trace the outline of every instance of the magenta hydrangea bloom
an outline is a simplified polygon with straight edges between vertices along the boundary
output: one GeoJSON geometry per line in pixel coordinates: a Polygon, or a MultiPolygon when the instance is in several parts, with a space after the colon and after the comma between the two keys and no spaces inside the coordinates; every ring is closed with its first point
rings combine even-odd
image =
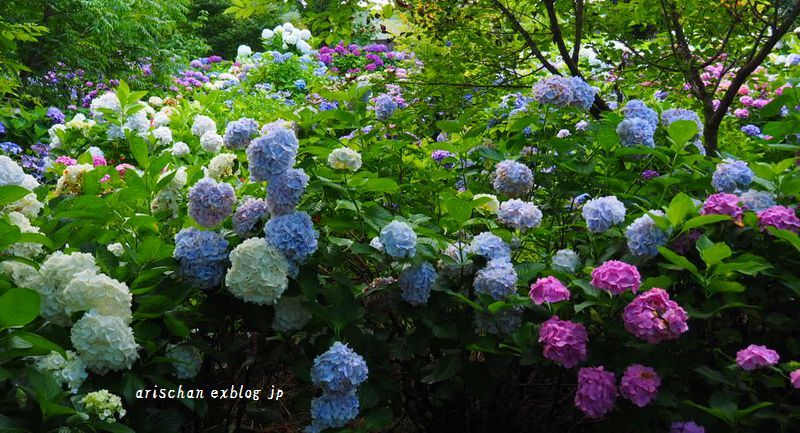
{"type": "Polygon", "coordinates": [[[529,294],[530,298],[536,305],[540,305],[545,302],[552,303],[567,300],[570,298],[570,292],[558,279],[552,276],[547,276],[549,277],[539,279],[531,286],[529,294]]]}
{"type": "Polygon", "coordinates": [[[543,356],[557,363],[565,368],[571,368],[585,360],[587,356],[587,347],[588,335],[585,328],[582,324],[576,323],[566,320],[560,320],[558,316],[553,316],[542,324],[539,333],[538,341],[543,344],[543,356]]]}
{"type": "Polygon", "coordinates": [[[633,364],[626,369],[621,379],[619,391],[621,395],[639,407],[643,407],[647,405],[657,397],[659,388],[661,384],[661,379],[653,368],[637,364],[633,364]]]}
{"type": "Polygon", "coordinates": [[[743,212],[742,208],[739,205],[739,197],[734,194],[722,193],[709,195],[704,203],[700,213],[702,215],[729,215],[737,220],[741,219],[743,212]]]}
{"type": "Polygon", "coordinates": [[[577,408],[584,412],[589,418],[601,418],[613,409],[617,395],[616,380],[614,373],[605,371],[603,367],[581,368],[578,374],[578,385],[574,401],[577,408]]]}
{"type": "Polygon", "coordinates": [[[670,433],[705,433],[705,429],[702,427],[691,421],[687,422],[676,422],[672,424],[671,428],[670,433]]]}
{"type": "Polygon", "coordinates": [[[750,371],[777,364],[780,358],[777,352],[762,345],[757,345],[753,344],[737,352],[736,359],[737,364],[743,369],[747,371],[750,371]]]}
{"type": "Polygon", "coordinates": [[[797,369],[790,373],[790,378],[791,384],[794,388],[799,389],[800,389],[800,369],[797,369]]]}
{"type": "Polygon", "coordinates": [[[670,300],[668,293],[664,289],[654,288],[639,295],[629,304],[624,308],[623,317],[626,330],[635,336],[650,343],[656,344],[666,340],[675,339],[688,330],[688,316],[685,310],[674,301],[670,300]]]}
{"type": "Polygon", "coordinates": [[[613,260],[609,260],[593,270],[592,275],[591,285],[595,287],[609,292],[614,295],[619,295],[630,289],[634,293],[638,292],[641,282],[641,277],[636,267],[632,265],[619,261],[613,260]]]}
{"type": "Polygon", "coordinates": [[[766,227],[773,227],[779,229],[788,230],[796,233],[800,232],[800,222],[793,209],[780,205],[776,205],[757,213],[760,227],[762,231],[766,230],[766,227]]]}

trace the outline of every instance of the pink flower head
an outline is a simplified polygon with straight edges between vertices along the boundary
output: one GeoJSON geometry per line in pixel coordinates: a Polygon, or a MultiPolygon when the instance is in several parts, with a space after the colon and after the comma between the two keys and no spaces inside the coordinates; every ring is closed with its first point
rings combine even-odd
{"type": "Polygon", "coordinates": [[[797,369],[790,373],[790,380],[793,387],[797,389],[800,389],[800,369],[797,369]]]}
{"type": "Polygon", "coordinates": [[[585,360],[587,356],[587,344],[588,336],[585,327],[581,324],[576,323],[566,320],[560,320],[558,316],[553,316],[542,324],[540,329],[538,341],[543,344],[543,356],[557,363],[565,368],[571,368],[585,360]]]}
{"type": "Polygon", "coordinates": [[[677,422],[672,424],[671,428],[670,433],[705,433],[705,429],[702,427],[691,421],[687,422],[677,422]]]}
{"type": "Polygon", "coordinates": [[[111,180],[111,178],[109,174],[105,174],[99,181],[101,183],[105,183],[111,180]]]}
{"type": "Polygon", "coordinates": [[[606,372],[602,366],[591,368],[581,368],[578,374],[578,385],[575,397],[575,405],[590,418],[601,418],[613,409],[617,395],[616,382],[615,376],[613,372],[606,372]]]}
{"type": "Polygon", "coordinates": [[[661,380],[659,376],[653,368],[644,366],[637,364],[633,364],[626,369],[621,379],[619,391],[621,395],[639,407],[643,407],[647,405],[657,397],[659,388],[661,384],[661,380]]]}
{"type": "Polygon", "coordinates": [[[529,294],[530,298],[536,305],[540,305],[545,302],[552,303],[570,299],[570,292],[558,279],[552,276],[547,276],[549,277],[539,279],[531,286],[529,294]]]}
{"type": "Polygon", "coordinates": [[[54,162],[60,164],[62,164],[66,166],[71,166],[77,164],[77,160],[74,159],[67,156],[62,155],[57,158],[54,162]]]}
{"type": "Polygon", "coordinates": [[[609,260],[593,270],[592,275],[591,285],[595,287],[609,292],[614,295],[619,295],[629,289],[634,293],[638,292],[641,282],[641,277],[636,267],[632,265],[619,261],[613,260],[609,260]]]}
{"type": "Polygon", "coordinates": [[[740,87],[740,89],[736,92],[740,95],[748,95],[750,91],[749,87],[746,85],[744,85],[740,87]]]}
{"type": "Polygon", "coordinates": [[[93,157],[93,165],[94,167],[103,166],[107,165],[107,162],[103,155],[96,155],[94,156],[93,157]]]}
{"type": "Polygon", "coordinates": [[[800,222],[793,209],[781,205],[777,205],[756,213],[757,214],[760,226],[762,231],[766,230],[766,227],[773,227],[777,229],[789,230],[795,233],[800,232],[800,222]]]}
{"type": "Polygon", "coordinates": [[[746,108],[740,108],[734,110],[734,115],[738,118],[742,119],[747,118],[750,116],[750,111],[746,108]]]}
{"type": "Polygon", "coordinates": [[[115,168],[121,177],[124,177],[127,170],[131,169],[135,170],[135,166],[134,166],[130,164],[124,163],[116,166],[115,168]]]}
{"type": "Polygon", "coordinates": [[[670,300],[668,293],[664,290],[659,288],[654,288],[639,295],[629,304],[625,307],[623,312],[624,326],[631,334],[652,344],[656,344],[666,340],[675,339],[688,330],[688,314],[674,301],[670,300]]]}
{"type": "Polygon", "coordinates": [[[750,107],[754,106],[753,105],[754,100],[752,97],[748,96],[744,96],[740,98],[740,102],[744,105],[750,107]]]}
{"type": "Polygon", "coordinates": [[[767,105],[772,100],[768,99],[764,99],[760,98],[753,101],[753,107],[760,109],[767,105]]]}
{"type": "Polygon", "coordinates": [[[701,215],[729,215],[738,221],[742,217],[743,211],[739,204],[739,197],[734,194],[722,193],[717,193],[709,196],[706,200],[700,212],[701,215]]]}
{"type": "Polygon", "coordinates": [[[777,352],[762,345],[755,345],[753,344],[737,352],[736,359],[737,364],[743,369],[747,371],[750,371],[777,364],[779,360],[779,356],[777,352]]]}

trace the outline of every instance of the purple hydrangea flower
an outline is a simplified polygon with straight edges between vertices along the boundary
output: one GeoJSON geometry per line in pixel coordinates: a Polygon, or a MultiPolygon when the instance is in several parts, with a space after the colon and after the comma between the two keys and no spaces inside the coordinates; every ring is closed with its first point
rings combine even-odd
{"type": "Polygon", "coordinates": [[[661,384],[660,377],[653,368],[637,364],[633,364],[626,369],[621,379],[619,389],[621,396],[627,399],[639,407],[644,407],[657,398],[659,388],[661,384]]]}
{"type": "Polygon", "coordinates": [[[355,352],[346,345],[336,341],[327,351],[315,358],[311,373],[311,381],[327,392],[348,392],[363,383],[368,378],[368,368],[364,358],[355,352]]]}
{"type": "Polygon", "coordinates": [[[705,433],[705,429],[702,427],[691,421],[686,422],[676,422],[672,424],[671,428],[670,433],[705,433]]]}
{"type": "Polygon", "coordinates": [[[777,352],[762,345],[751,344],[748,347],[737,352],[736,359],[737,364],[743,369],[747,371],[751,371],[777,364],[780,358],[777,352]]]}
{"type": "Polygon", "coordinates": [[[549,276],[545,278],[539,278],[530,288],[529,296],[536,305],[540,305],[545,302],[552,303],[567,300],[570,298],[570,293],[566,286],[554,276],[549,276]]]}
{"type": "Polygon", "coordinates": [[[565,368],[571,368],[586,360],[587,356],[587,347],[588,335],[586,329],[582,324],[576,323],[566,320],[560,320],[558,316],[553,316],[542,324],[539,333],[538,341],[543,345],[543,356],[557,363],[565,368]]]}
{"type": "Polygon", "coordinates": [[[267,202],[269,211],[273,215],[279,215],[293,212],[298,204],[307,185],[309,178],[302,169],[291,169],[279,175],[278,175],[271,180],[268,186],[268,191],[267,202]]]}
{"type": "Polygon", "coordinates": [[[244,239],[254,236],[257,231],[257,224],[265,218],[268,212],[268,206],[266,201],[262,199],[249,198],[236,210],[232,218],[234,232],[240,237],[244,239]]]}
{"type": "Polygon", "coordinates": [[[575,405],[590,418],[601,418],[613,409],[617,397],[616,380],[614,373],[605,371],[603,367],[589,367],[580,369],[578,376],[578,386],[575,397],[575,405]]]}
{"type": "Polygon", "coordinates": [[[800,220],[796,215],[795,210],[781,205],[777,205],[756,213],[758,215],[759,225],[762,231],[766,230],[766,227],[773,227],[777,229],[788,230],[795,233],[800,232],[800,220]]]}
{"type": "Polygon", "coordinates": [[[523,164],[510,160],[506,160],[497,164],[495,168],[493,186],[498,193],[514,198],[519,198],[529,193],[533,186],[533,174],[531,170],[523,164]]]}
{"type": "Polygon", "coordinates": [[[252,141],[247,148],[247,155],[252,178],[258,181],[266,181],[289,170],[295,164],[299,143],[293,131],[283,128],[276,128],[268,131],[266,135],[260,137],[252,141]]]}
{"type": "Polygon", "coordinates": [[[441,161],[447,158],[450,158],[456,156],[453,153],[446,150],[434,150],[431,155],[431,158],[437,162],[437,163],[441,163],[441,161]]]}
{"type": "Polygon", "coordinates": [[[635,266],[616,260],[609,260],[593,270],[592,275],[591,285],[595,287],[609,292],[614,295],[619,295],[630,289],[635,294],[641,285],[641,278],[640,274],[635,266]]]}
{"type": "Polygon", "coordinates": [[[427,262],[423,262],[421,265],[410,267],[404,270],[400,275],[398,281],[401,291],[401,298],[412,305],[422,305],[427,303],[436,280],[437,274],[433,266],[427,262]]]}
{"type": "Polygon", "coordinates": [[[790,381],[792,386],[796,389],[800,389],[800,369],[799,369],[792,371],[790,374],[790,381]]]}
{"type": "Polygon", "coordinates": [[[20,146],[15,143],[11,142],[0,142],[0,151],[7,154],[16,154],[14,155],[20,154],[22,150],[20,146]]]}
{"type": "Polygon", "coordinates": [[[741,127],[740,129],[744,134],[749,136],[756,137],[761,135],[761,131],[759,127],[755,125],[749,124],[741,127]]]}
{"type": "Polygon", "coordinates": [[[742,217],[743,211],[739,204],[739,197],[733,194],[721,193],[717,193],[709,196],[704,203],[700,213],[702,215],[729,215],[737,220],[742,217]]]}
{"type": "Polygon", "coordinates": [[[228,260],[228,243],[218,232],[199,230],[195,228],[187,228],[181,230],[175,237],[175,246],[173,257],[179,262],[179,274],[190,282],[196,285],[202,289],[206,289],[220,284],[223,278],[228,260]]]}
{"type": "Polygon", "coordinates": [[[219,224],[228,216],[232,213],[233,208],[236,198],[234,190],[232,186],[226,183],[216,181],[210,178],[204,178],[197,182],[190,190],[188,196],[189,199],[188,210],[189,215],[199,224],[205,227],[213,227],[219,224]]]}
{"type": "Polygon", "coordinates": [[[46,113],[46,117],[47,117],[51,120],[52,124],[63,124],[65,121],[65,116],[62,111],[55,107],[49,107],[46,113]]]}
{"type": "Polygon", "coordinates": [[[656,344],[666,340],[675,339],[688,330],[688,314],[674,301],[670,300],[668,293],[661,288],[654,288],[639,295],[629,304],[624,308],[623,315],[625,328],[633,335],[650,343],[656,344]]]}
{"type": "Polygon", "coordinates": [[[647,170],[643,171],[641,175],[642,179],[646,180],[650,180],[659,176],[661,175],[657,171],[651,170],[647,170]]]}
{"type": "Polygon", "coordinates": [[[488,294],[496,300],[503,300],[512,294],[516,292],[517,274],[512,264],[505,258],[500,258],[489,261],[485,267],[477,272],[473,284],[476,293],[483,293],[488,294]]]}

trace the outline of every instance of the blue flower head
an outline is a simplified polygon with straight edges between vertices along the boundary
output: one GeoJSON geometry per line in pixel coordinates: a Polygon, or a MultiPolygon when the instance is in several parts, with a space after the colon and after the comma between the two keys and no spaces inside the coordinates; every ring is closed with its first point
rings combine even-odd
{"type": "Polygon", "coordinates": [[[381,230],[379,238],[384,247],[384,251],[391,257],[396,259],[411,258],[416,254],[416,246],[417,236],[409,225],[403,222],[397,221],[392,221],[381,230]]]}
{"type": "Polygon", "coordinates": [[[298,79],[294,81],[294,85],[298,90],[302,90],[301,91],[306,89],[306,84],[305,80],[301,79],[298,79]]]}
{"type": "Polygon", "coordinates": [[[585,204],[582,210],[582,214],[589,230],[595,233],[603,233],[615,225],[624,221],[626,212],[625,205],[614,196],[607,196],[590,200],[585,204]]]}
{"type": "MultiPolygon", "coordinates": [[[[658,248],[667,244],[669,233],[659,229],[649,214],[644,214],[628,226],[626,230],[627,244],[633,256],[641,256],[653,257],[658,254],[658,248]]],[[[664,217],[664,213],[658,210],[653,210],[649,213],[664,217]]]]}
{"type": "Polygon", "coordinates": [[[296,137],[293,131],[285,128],[275,128],[270,130],[264,135],[252,141],[246,151],[249,163],[249,167],[252,178],[258,181],[266,181],[289,170],[294,165],[299,145],[296,137]]]}
{"type": "Polygon", "coordinates": [[[233,206],[236,200],[235,192],[232,186],[223,182],[218,182],[210,178],[204,178],[199,181],[190,189],[189,194],[188,213],[199,224],[205,227],[213,227],[219,224],[228,216],[232,213],[233,206]]]}
{"type": "Polygon", "coordinates": [[[741,126],[740,130],[746,135],[756,137],[761,135],[761,131],[759,127],[755,125],[751,124],[741,126]]]}
{"type": "Polygon", "coordinates": [[[383,121],[388,120],[392,115],[399,107],[397,103],[391,95],[387,94],[381,94],[376,97],[374,101],[374,107],[377,119],[383,121]]]}
{"type": "Polygon", "coordinates": [[[241,118],[227,124],[223,139],[226,145],[230,149],[242,149],[246,147],[250,144],[251,140],[258,132],[258,124],[254,119],[248,118],[241,118]]]}
{"type": "Polygon", "coordinates": [[[740,201],[745,209],[755,212],[760,212],[776,205],[775,197],[772,193],[765,191],[759,191],[751,189],[740,195],[740,201]]]}
{"type": "Polygon", "coordinates": [[[512,198],[519,198],[529,193],[533,186],[533,174],[531,170],[523,164],[510,160],[506,160],[497,164],[495,168],[493,184],[494,189],[499,193],[512,198]]]}
{"type": "Polygon", "coordinates": [[[712,185],[718,192],[734,193],[742,190],[748,187],[752,182],[754,175],[753,171],[749,168],[746,162],[739,160],[725,159],[717,165],[712,177],[712,185]]]}
{"type": "Polygon", "coordinates": [[[232,218],[233,224],[233,229],[240,238],[248,238],[256,234],[256,225],[265,218],[268,212],[267,202],[262,199],[258,199],[250,198],[243,203],[235,212],[232,218]]]}
{"type": "Polygon", "coordinates": [[[401,289],[401,298],[412,305],[419,305],[426,304],[436,280],[437,274],[433,266],[429,262],[425,262],[420,265],[411,267],[404,270],[399,277],[399,285],[401,289]]]}
{"type": "Polygon", "coordinates": [[[542,220],[542,213],[537,206],[532,203],[523,201],[518,199],[512,199],[501,204],[498,210],[498,218],[505,226],[523,231],[539,226],[542,220]]]}
{"type": "Polygon", "coordinates": [[[703,124],[698,114],[692,110],[684,109],[668,109],[661,113],[662,124],[667,127],[676,121],[683,120],[693,121],[697,124],[698,134],[702,134],[703,130],[703,124]]]}
{"type": "Polygon", "coordinates": [[[485,267],[478,271],[473,282],[473,286],[476,292],[488,294],[496,300],[503,300],[517,291],[516,290],[517,275],[512,263],[505,258],[500,258],[489,261],[485,267]]]}
{"type": "Polygon", "coordinates": [[[656,111],[650,108],[641,100],[630,100],[622,110],[625,117],[629,119],[634,118],[639,118],[645,120],[655,129],[658,123],[658,115],[656,111]]]}
{"type": "Polygon", "coordinates": [[[557,107],[564,107],[569,105],[573,99],[573,84],[570,79],[560,76],[549,76],[538,81],[533,87],[533,96],[539,103],[544,104],[553,105],[557,107]]]}
{"type": "Polygon", "coordinates": [[[319,234],[314,228],[310,216],[304,212],[294,212],[292,213],[274,216],[265,225],[265,236],[267,241],[278,250],[292,263],[296,265],[304,263],[317,249],[318,243],[317,241],[319,234]]]}
{"type": "Polygon", "coordinates": [[[473,238],[470,245],[470,249],[472,253],[482,256],[488,260],[503,259],[510,260],[511,254],[510,247],[499,237],[489,232],[483,232],[473,238]]]}
{"type": "Polygon", "coordinates": [[[271,179],[268,188],[267,202],[269,210],[272,215],[279,215],[293,212],[298,204],[307,185],[309,178],[302,169],[291,169],[271,179]]]}
{"type": "Polygon", "coordinates": [[[306,427],[305,433],[318,433],[326,429],[343,427],[350,421],[357,417],[359,412],[359,401],[355,390],[339,393],[325,393],[321,396],[314,398],[311,403],[311,408],[312,424],[306,427]]]}
{"type": "Polygon", "coordinates": [[[175,246],[173,257],[179,262],[179,274],[191,283],[203,289],[209,288],[220,284],[224,275],[228,259],[228,242],[218,233],[211,231],[205,231],[194,228],[181,229],[175,237],[175,246]]]}
{"type": "Polygon", "coordinates": [[[50,119],[53,124],[63,124],[65,121],[65,116],[62,111],[55,107],[49,107],[46,113],[46,117],[50,119]]]}
{"type": "Polygon", "coordinates": [[[621,121],[618,125],[616,131],[623,146],[627,147],[641,145],[652,148],[656,147],[654,140],[655,127],[644,118],[633,117],[635,118],[627,118],[621,121]]]}
{"type": "Polygon", "coordinates": [[[575,76],[570,78],[570,81],[572,85],[572,92],[573,98],[570,105],[586,110],[590,109],[595,99],[596,89],[591,86],[579,77],[575,76]]]}
{"type": "Polygon", "coordinates": [[[314,384],[320,387],[327,393],[341,393],[351,391],[365,381],[368,376],[368,367],[362,356],[358,354],[341,342],[335,342],[327,351],[315,358],[311,373],[311,379],[314,384]]]}

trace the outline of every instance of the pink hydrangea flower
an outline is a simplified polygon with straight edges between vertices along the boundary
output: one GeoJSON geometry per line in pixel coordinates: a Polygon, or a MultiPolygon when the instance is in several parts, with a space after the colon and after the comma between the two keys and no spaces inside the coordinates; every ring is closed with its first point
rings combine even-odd
{"type": "Polygon", "coordinates": [[[750,371],[777,364],[780,358],[777,352],[762,345],[757,345],[753,344],[737,352],[736,359],[737,364],[743,369],[747,371],[750,371]]]}
{"type": "Polygon", "coordinates": [[[743,212],[742,208],[739,205],[739,197],[734,194],[722,193],[718,193],[708,196],[700,212],[701,215],[710,215],[714,214],[723,215],[729,215],[737,220],[741,219],[743,212]]]}
{"type": "Polygon", "coordinates": [[[105,158],[101,155],[96,155],[94,156],[93,157],[93,165],[94,167],[103,166],[107,165],[107,162],[105,158]]]}
{"type": "Polygon", "coordinates": [[[691,421],[687,422],[677,422],[672,424],[671,428],[670,433],[705,433],[705,429],[702,427],[691,421]]]}
{"type": "Polygon", "coordinates": [[[734,110],[734,115],[738,118],[742,119],[747,118],[750,116],[749,110],[746,108],[739,108],[734,110]]]}
{"type": "Polygon", "coordinates": [[[539,279],[531,286],[529,294],[530,298],[536,305],[540,305],[545,302],[552,303],[567,300],[570,298],[570,292],[558,279],[552,276],[547,276],[549,277],[539,279]]]}
{"type": "Polygon", "coordinates": [[[587,344],[588,336],[585,327],[581,324],[576,323],[566,320],[560,320],[558,316],[553,316],[542,324],[540,329],[538,341],[543,344],[543,356],[559,364],[565,368],[571,368],[585,360],[587,356],[587,344]]]}
{"type": "Polygon", "coordinates": [[[574,401],[577,408],[584,412],[589,418],[601,418],[613,409],[617,395],[616,380],[614,373],[605,371],[603,366],[599,367],[587,368],[580,369],[578,376],[578,385],[574,401]]]}
{"type": "Polygon", "coordinates": [[[647,405],[657,397],[659,388],[661,384],[661,380],[659,376],[653,368],[637,364],[633,364],[626,369],[621,379],[619,391],[621,395],[639,407],[643,407],[647,405]]]}
{"type": "Polygon", "coordinates": [[[623,317],[626,330],[635,336],[651,343],[656,344],[666,340],[675,339],[688,330],[688,314],[674,301],[670,300],[668,293],[664,290],[659,288],[654,288],[639,295],[629,304],[624,308],[623,317]]]}
{"type": "Polygon", "coordinates": [[[124,177],[127,170],[135,169],[135,166],[134,166],[130,164],[124,163],[116,166],[115,168],[122,178],[123,177],[124,177]]]}
{"type": "Polygon", "coordinates": [[[54,162],[60,164],[62,164],[66,166],[71,166],[77,164],[77,160],[74,159],[67,156],[61,156],[57,157],[54,162]]]}
{"type": "Polygon", "coordinates": [[[99,180],[100,183],[105,183],[111,180],[111,178],[109,174],[106,174],[100,179],[99,180]]]}
{"type": "Polygon", "coordinates": [[[609,292],[614,295],[619,295],[630,289],[633,293],[637,292],[641,284],[641,277],[636,267],[632,265],[619,261],[613,260],[609,260],[593,270],[592,275],[591,285],[595,287],[609,292]]]}
{"type": "Polygon", "coordinates": [[[790,380],[793,387],[797,389],[800,389],[800,369],[797,369],[790,373],[790,380]]]}
{"type": "Polygon", "coordinates": [[[800,222],[793,209],[781,205],[777,205],[757,213],[760,227],[763,232],[768,226],[791,231],[797,234],[800,230],[800,222]]]}

